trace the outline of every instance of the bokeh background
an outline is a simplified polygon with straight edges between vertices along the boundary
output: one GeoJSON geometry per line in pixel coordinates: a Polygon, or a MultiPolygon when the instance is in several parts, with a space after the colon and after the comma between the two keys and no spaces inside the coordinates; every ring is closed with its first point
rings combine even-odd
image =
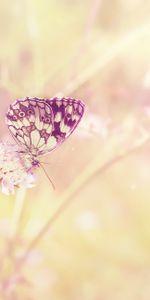
{"type": "Polygon", "coordinates": [[[114,0],[42,0],[7,0],[0,2],[0,108],[1,115],[0,122],[1,140],[9,140],[10,136],[5,124],[5,114],[8,106],[15,98],[29,96],[49,97],[58,96],[70,96],[84,101],[86,105],[86,112],[78,129],[61,147],[42,160],[48,163],[45,167],[56,187],[56,191],[53,190],[48,180],[41,170],[36,171],[37,183],[31,190],[18,189],[13,197],[0,194],[0,300],[7,300],[111,300],[150,300],[150,145],[149,141],[150,121],[150,1],[134,0],[130,1],[114,0]]]}

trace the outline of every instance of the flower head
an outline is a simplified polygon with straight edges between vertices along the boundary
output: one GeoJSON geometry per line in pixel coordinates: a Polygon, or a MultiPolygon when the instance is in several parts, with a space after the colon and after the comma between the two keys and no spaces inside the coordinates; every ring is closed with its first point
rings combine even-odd
{"type": "Polygon", "coordinates": [[[26,155],[21,153],[17,145],[6,142],[5,143],[1,142],[0,145],[0,180],[2,187],[2,191],[3,193],[8,195],[14,193],[14,188],[17,187],[23,187],[30,188],[34,186],[35,180],[35,178],[32,172],[33,166],[32,167],[32,162],[30,160],[26,155]]]}

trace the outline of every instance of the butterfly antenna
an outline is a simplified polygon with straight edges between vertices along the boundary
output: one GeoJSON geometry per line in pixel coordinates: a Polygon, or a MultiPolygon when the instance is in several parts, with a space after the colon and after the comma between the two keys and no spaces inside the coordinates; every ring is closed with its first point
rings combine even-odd
{"type": "Polygon", "coordinates": [[[46,176],[50,182],[54,190],[55,190],[55,186],[47,172],[43,166],[41,162],[40,161],[40,165],[44,172],[46,176]]]}

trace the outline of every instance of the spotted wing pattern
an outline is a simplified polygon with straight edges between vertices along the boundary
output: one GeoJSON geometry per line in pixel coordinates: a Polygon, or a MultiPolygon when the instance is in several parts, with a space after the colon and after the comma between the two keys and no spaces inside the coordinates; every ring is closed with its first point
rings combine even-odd
{"type": "Polygon", "coordinates": [[[53,115],[52,111],[50,107],[43,99],[31,98],[24,98],[26,99],[21,99],[14,102],[10,107],[7,113],[6,118],[6,122],[11,133],[19,145],[23,148],[24,152],[29,152],[33,155],[36,156],[40,155],[41,152],[46,143],[50,148],[55,146],[57,142],[51,135],[53,123],[53,115]]]}
{"type": "Polygon", "coordinates": [[[28,98],[23,99],[16,100],[10,107],[7,113],[6,117],[6,121],[10,131],[13,136],[16,140],[23,148],[24,152],[28,152],[35,156],[42,155],[47,153],[51,151],[64,141],[74,130],[80,121],[84,111],[84,107],[83,103],[79,100],[68,98],[54,98],[50,99],[28,98]]]}
{"type": "Polygon", "coordinates": [[[56,137],[57,141],[59,144],[66,140],[75,129],[80,121],[83,115],[84,111],[84,104],[80,100],[76,100],[71,98],[59,98],[55,97],[50,99],[45,101],[47,102],[52,110],[54,118],[52,135],[56,137]]]}

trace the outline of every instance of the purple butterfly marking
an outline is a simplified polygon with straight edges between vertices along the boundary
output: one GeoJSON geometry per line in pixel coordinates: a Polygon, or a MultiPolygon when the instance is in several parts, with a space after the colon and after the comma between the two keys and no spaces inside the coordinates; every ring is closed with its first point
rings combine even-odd
{"type": "Polygon", "coordinates": [[[42,99],[34,97],[34,98],[28,97],[24,99],[17,99],[14,103],[10,105],[9,109],[6,115],[6,122],[11,133],[14,138],[21,148],[21,153],[29,154],[33,167],[37,167],[40,165],[38,158],[41,155],[47,154],[56,148],[66,140],[75,129],[80,121],[83,115],[84,111],[84,105],[82,101],[69,98],[60,98],[42,99]]]}

